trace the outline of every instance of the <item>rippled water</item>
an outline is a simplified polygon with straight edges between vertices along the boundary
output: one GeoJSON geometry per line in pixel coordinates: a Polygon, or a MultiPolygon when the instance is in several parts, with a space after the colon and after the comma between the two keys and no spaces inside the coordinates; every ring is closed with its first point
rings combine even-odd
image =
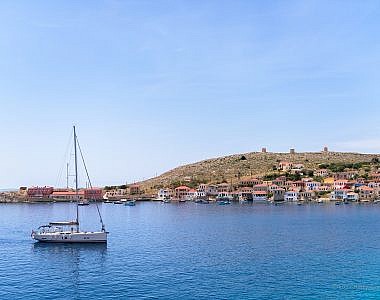
{"type": "MultiPolygon", "coordinates": [[[[102,203],[101,208],[110,235],[108,246],[43,244],[35,243],[29,238],[31,229],[49,221],[72,219],[75,209],[72,204],[0,204],[0,299],[103,299],[140,298],[185,299],[245,299],[268,298],[274,299],[315,298],[380,298],[380,205],[307,205],[303,206],[289,205],[276,206],[264,205],[240,205],[220,206],[213,204],[164,204],[162,203],[139,203],[134,207],[102,203]]],[[[95,205],[79,208],[85,220],[84,229],[98,229],[95,205]]]]}

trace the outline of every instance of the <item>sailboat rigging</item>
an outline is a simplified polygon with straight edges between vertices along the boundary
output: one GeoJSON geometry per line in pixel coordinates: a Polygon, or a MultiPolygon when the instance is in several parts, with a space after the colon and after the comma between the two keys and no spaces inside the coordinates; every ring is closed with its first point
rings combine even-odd
{"type": "Polygon", "coordinates": [[[92,185],[84,158],[76,133],[76,129],[73,125],[75,166],[75,187],[76,209],[76,217],[75,221],[51,222],[47,225],[40,226],[37,231],[32,230],[32,234],[31,235],[34,240],[41,242],[79,243],[107,243],[107,236],[108,232],[106,231],[99,207],[96,201],[95,202],[101,225],[101,231],[88,232],[86,231],[80,231],[79,220],[79,209],[80,201],[78,185],[78,154],[77,148],[78,148],[84,167],[89,184],[92,190],[92,185]]]}

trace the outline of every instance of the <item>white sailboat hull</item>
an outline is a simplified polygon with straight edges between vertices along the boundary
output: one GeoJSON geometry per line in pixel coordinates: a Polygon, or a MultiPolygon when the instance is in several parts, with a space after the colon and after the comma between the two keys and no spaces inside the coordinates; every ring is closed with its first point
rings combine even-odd
{"type": "Polygon", "coordinates": [[[37,241],[41,242],[58,243],[107,243],[107,232],[56,232],[42,233],[32,232],[32,238],[37,241]]]}

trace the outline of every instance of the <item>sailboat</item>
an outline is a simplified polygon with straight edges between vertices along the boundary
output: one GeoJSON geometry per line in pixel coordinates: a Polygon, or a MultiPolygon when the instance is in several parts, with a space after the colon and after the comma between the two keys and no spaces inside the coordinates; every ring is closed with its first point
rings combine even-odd
{"type": "Polygon", "coordinates": [[[80,230],[79,221],[79,209],[78,180],[77,145],[79,148],[83,164],[91,187],[92,189],[91,181],[90,181],[86,165],[84,161],[81,149],[77,138],[75,125],[73,126],[74,144],[75,163],[76,205],[76,219],[71,221],[55,222],[50,222],[49,224],[40,226],[36,231],[32,230],[31,237],[35,240],[41,242],[76,243],[107,243],[107,235],[108,233],[105,228],[99,208],[97,203],[95,202],[101,225],[101,230],[90,232],[80,230]]]}

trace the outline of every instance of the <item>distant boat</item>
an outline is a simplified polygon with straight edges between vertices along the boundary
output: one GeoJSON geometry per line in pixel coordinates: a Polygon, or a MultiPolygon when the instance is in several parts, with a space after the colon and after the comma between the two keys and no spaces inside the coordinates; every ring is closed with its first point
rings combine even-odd
{"type": "Polygon", "coordinates": [[[231,202],[227,200],[222,200],[224,201],[218,201],[218,205],[227,205],[231,204],[231,202]]]}
{"type": "Polygon", "coordinates": [[[171,203],[171,200],[169,199],[165,199],[161,202],[166,203],[171,203]]]}
{"type": "Polygon", "coordinates": [[[377,204],[380,203],[380,199],[377,199],[373,201],[375,203],[373,204],[377,204]]]}
{"type": "Polygon", "coordinates": [[[126,206],[135,206],[136,205],[136,201],[134,200],[131,200],[127,201],[123,204],[126,206]]]}
{"type": "Polygon", "coordinates": [[[78,202],[78,205],[81,206],[85,206],[89,205],[89,201],[88,200],[85,200],[78,202]]]}
{"type": "Polygon", "coordinates": [[[115,201],[114,200],[113,204],[123,204],[123,202],[119,200],[115,201]]]}
{"type": "Polygon", "coordinates": [[[71,243],[106,243],[108,233],[105,228],[99,208],[95,201],[101,225],[101,231],[90,232],[84,231],[80,231],[79,222],[79,205],[78,184],[77,148],[78,146],[90,186],[92,187],[80,146],[78,143],[75,126],[73,128],[75,163],[75,182],[76,186],[75,190],[76,194],[76,219],[72,221],[55,222],[51,222],[47,225],[40,226],[37,231],[32,230],[31,237],[35,240],[40,242],[71,243]]]}

